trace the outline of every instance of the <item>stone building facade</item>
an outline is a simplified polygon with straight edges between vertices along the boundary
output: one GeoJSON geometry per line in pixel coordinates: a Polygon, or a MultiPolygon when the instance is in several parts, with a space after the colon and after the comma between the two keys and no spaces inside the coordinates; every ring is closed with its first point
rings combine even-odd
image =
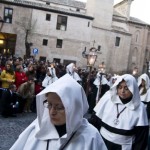
{"type": "Polygon", "coordinates": [[[131,5],[133,0],[125,0],[119,3],[114,6],[115,13],[117,13],[117,17],[120,16],[124,17],[124,21],[121,21],[115,18],[114,19],[116,23],[117,21],[117,27],[119,24],[119,22],[123,22],[124,25],[126,25],[126,29],[131,35],[131,40],[130,51],[128,61],[128,70],[131,72],[135,67],[138,68],[140,74],[144,72],[148,73],[149,75],[149,70],[150,52],[150,43],[149,38],[150,34],[150,25],[142,21],[137,18],[130,17],[130,11],[131,5]]]}
{"type": "Polygon", "coordinates": [[[6,53],[13,54],[17,56],[24,56],[26,51],[25,40],[29,43],[31,43],[31,53],[33,56],[33,49],[38,49],[38,53],[35,58],[45,58],[50,61],[57,61],[63,63],[76,62],[77,66],[86,67],[86,60],[82,56],[82,51],[86,48],[88,50],[93,46],[100,49],[97,60],[94,67],[97,67],[104,61],[106,68],[106,72],[117,73],[124,73],[126,72],[131,73],[134,67],[138,68],[140,74],[145,71],[147,71],[146,58],[150,60],[149,54],[150,48],[150,26],[138,19],[130,17],[130,7],[132,3],[132,0],[124,0],[117,5],[113,6],[114,1],[112,0],[103,1],[91,0],[87,0],[87,4],[73,0],[4,0],[0,0],[0,40],[5,42],[0,45],[0,52],[6,54],[6,53]]]}

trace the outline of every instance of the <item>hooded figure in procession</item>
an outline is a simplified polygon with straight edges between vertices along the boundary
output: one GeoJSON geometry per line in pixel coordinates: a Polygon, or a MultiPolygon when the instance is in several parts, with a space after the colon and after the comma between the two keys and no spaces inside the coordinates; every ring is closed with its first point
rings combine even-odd
{"type": "Polygon", "coordinates": [[[47,71],[46,76],[42,82],[42,86],[45,87],[49,86],[51,84],[57,80],[58,80],[57,75],[56,77],[56,72],[54,67],[48,67],[47,71]]]}
{"type": "Polygon", "coordinates": [[[109,150],[145,150],[147,146],[149,129],[148,121],[145,107],[143,103],[141,102],[137,83],[135,79],[132,75],[126,74],[125,75],[119,76],[114,84],[111,88],[99,101],[94,110],[97,113],[88,120],[96,127],[97,127],[101,134],[108,149],[109,150]]]}
{"type": "Polygon", "coordinates": [[[70,63],[70,64],[66,66],[66,72],[75,80],[80,83],[82,81],[80,77],[76,71],[75,72],[76,68],[74,63],[70,63]]]}
{"type": "Polygon", "coordinates": [[[86,96],[84,91],[80,84],[79,84],[69,75],[67,74],[62,77],[50,85],[37,95],[37,119],[31,123],[19,137],[15,143],[10,150],[75,150],[73,149],[80,150],[105,150],[107,149],[97,129],[90,124],[88,122],[85,118],[83,118],[84,114],[88,111],[88,105],[86,96]]]}
{"type": "Polygon", "coordinates": [[[97,86],[98,90],[97,91],[96,102],[98,102],[99,98],[101,98],[110,88],[108,80],[106,79],[106,75],[100,71],[97,73],[97,74],[96,78],[93,83],[93,84],[97,86]]]}
{"type": "Polygon", "coordinates": [[[52,80],[51,83],[56,82],[54,81],[58,80],[58,78],[56,74],[56,70],[54,66],[54,64],[50,64],[52,65],[49,67],[48,66],[49,73],[50,71],[51,77],[52,79],[50,80],[52,80]]]}
{"type": "Polygon", "coordinates": [[[141,101],[144,103],[147,111],[148,118],[150,118],[150,81],[148,75],[144,73],[144,74],[141,75],[138,79],[138,86],[139,88],[141,101]]]}

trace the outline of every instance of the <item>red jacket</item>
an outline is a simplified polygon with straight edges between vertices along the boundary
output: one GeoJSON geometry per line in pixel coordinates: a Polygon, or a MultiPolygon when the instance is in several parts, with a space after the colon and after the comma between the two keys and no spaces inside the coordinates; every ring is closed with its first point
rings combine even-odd
{"type": "Polygon", "coordinates": [[[17,88],[17,90],[19,86],[23,83],[27,81],[27,77],[25,73],[24,72],[20,72],[16,71],[15,74],[15,84],[17,88]]]}

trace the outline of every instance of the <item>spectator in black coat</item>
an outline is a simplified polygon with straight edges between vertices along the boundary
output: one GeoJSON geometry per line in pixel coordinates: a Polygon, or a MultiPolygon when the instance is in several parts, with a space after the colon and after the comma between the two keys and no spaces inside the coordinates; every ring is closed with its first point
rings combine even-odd
{"type": "Polygon", "coordinates": [[[8,89],[4,90],[2,94],[1,103],[2,108],[0,109],[2,109],[1,113],[3,117],[7,118],[8,117],[15,117],[15,111],[16,101],[16,97],[14,93],[16,90],[16,86],[17,85],[13,84],[11,85],[10,85],[8,89]]]}

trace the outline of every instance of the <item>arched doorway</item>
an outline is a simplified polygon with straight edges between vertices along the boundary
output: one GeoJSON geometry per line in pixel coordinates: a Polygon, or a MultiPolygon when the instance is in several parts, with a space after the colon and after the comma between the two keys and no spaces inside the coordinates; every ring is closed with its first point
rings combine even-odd
{"type": "Polygon", "coordinates": [[[17,35],[15,34],[11,34],[0,32],[0,53],[3,55],[7,56],[11,56],[15,54],[15,50],[16,42],[17,35]]]}

